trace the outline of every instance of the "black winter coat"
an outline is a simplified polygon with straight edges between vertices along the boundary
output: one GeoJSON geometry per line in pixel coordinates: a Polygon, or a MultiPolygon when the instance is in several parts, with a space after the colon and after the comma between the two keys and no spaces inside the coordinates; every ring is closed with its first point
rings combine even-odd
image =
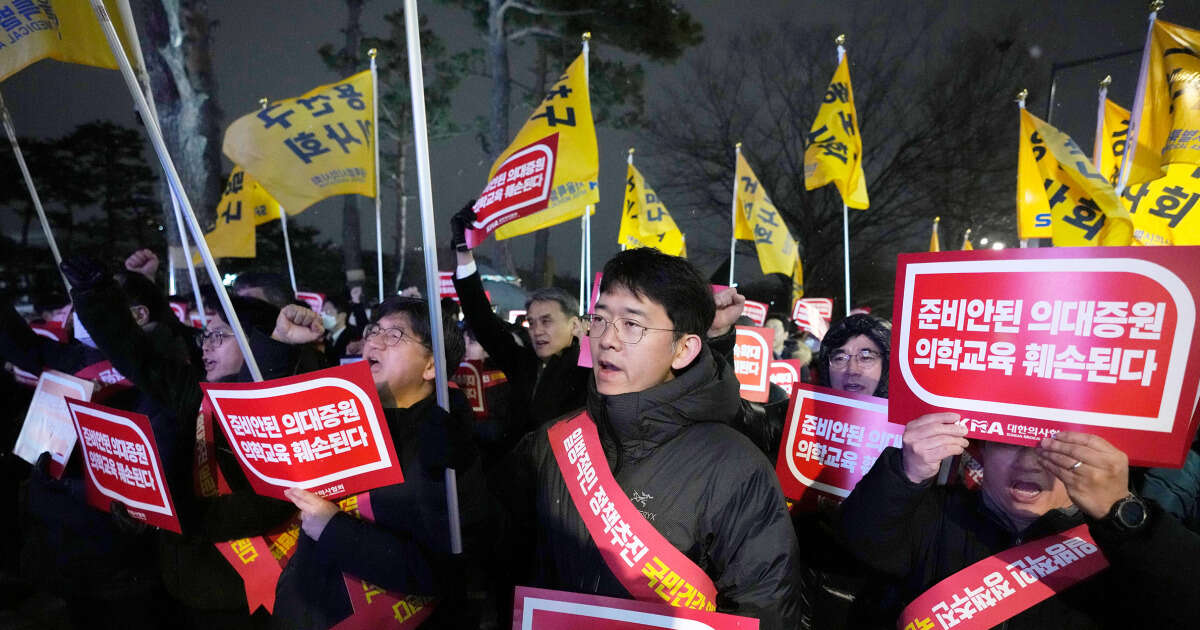
{"type": "Polygon", "coordinates": [[[1015,533],[984,504],[981,493],[950,486],[936,487],[930,481],[915,485],[903,474],[900,449],[890,447],[883,454],[842,505],[840,529],[849,549],[864,563],[897,579],[872,626],[892,628],[903,607],[941,580],[986,557],[1026,542],[1070,529],[1085,522],[1111,567],[1023,612],[1004,623],[1007,629],[1200,627],[1200,591],[1193,575],[1200,564],[1200,538],[1150,501],[1150,521],[1144,529],[1133,534],[1120,532],[1106,522],[1089,519],[1077,509],[1049,511],[1023,532],[1015,533]]]}
{"type": "MultiPolygon", "coordinates": [[[[617,396],[601,396],[590,386],[587,409],[597,424],[604,450],[617,482],[652,526],[710,576],[718,589],[717,611],[760,618],[763,630],[806,626],[809,606],[799,564],[797,543],[772,465],[748,439],[732,427],[739,409],[738,385],[731,368],[705,348],[695,362],[668,382],[645,391],[617,396]]],[[[573,504],[547,439],[549,423],[523,439],[510,459],[513,474],[494,476],[512,496],[505,504],[515,509],[514,527],[522,531],[536,531],[533,584],[542,587],[628,598],[628,592],[608,569],[573,504]]]]}

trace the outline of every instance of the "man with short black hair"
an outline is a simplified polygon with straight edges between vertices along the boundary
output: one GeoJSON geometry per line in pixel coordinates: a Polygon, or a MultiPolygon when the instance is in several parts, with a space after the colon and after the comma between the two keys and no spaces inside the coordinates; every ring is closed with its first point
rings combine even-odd
{"type": "Polygon", "coordinates": [[[249,272],[238,275],[233,284],[234,293],[241,296],[255,298],[268,302],[279,308],[294,302],[296,298],[287,280],[280,274],[265,272],[249,272]]]}

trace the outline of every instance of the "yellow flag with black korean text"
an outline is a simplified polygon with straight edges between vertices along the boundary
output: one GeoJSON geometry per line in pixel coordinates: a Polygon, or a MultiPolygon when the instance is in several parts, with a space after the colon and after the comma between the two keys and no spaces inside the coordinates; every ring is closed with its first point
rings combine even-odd
{"type": "Polygon", "coordinates": [[[1032,117],[1027,115],[1026,109],[1021,108],[1019,118],[1019,139],[1016,202],[1017,209],[1018,235],[1019,239],[1052,238],[1052,217],[1050,207],[1046,196],[1045,179],[1039,170],[1037,157],[1033,148],[1033,139],[1037,136],[1032,117]]]}
{"type": "Polygon", "coordinates": [[[1125,153],[1130,123],[1130,112],[1106,98],[1101,126],[1101,141],[1098,146],[1099,152],[1097,156],[1097,170],[1115,185],[1118,181],[1122,158],[1125,153]]]}
{"type": "Polygon", "coordinates": [[[643,247],[653,247],[669,255],[682,256],[684,251],[684,241],[682,233],[655,192],[646,184],[643,176],[631,162],[627,168],[627,178],[622,216],[619,232],[619,244],[628,248],[643,247]]]}
{"type": "Polygon", "coordinates": [[[320,200],[336,195],[357,194],[373,198],[376,190],[372,78],[370,71],[363,71],[337,83],[319,86],[299,97],[270,102],[267,107],[236,119],[225,132],[223,153],[255,178],[290,213],[299,213],[320,200]]]}
{"type": "MultiPolygon", "coordinates": [[[[558,79],[506,149],[498,156],[489,172],[489,189],[510,158],[532,146],[548,146],[547,139],[554,135],[556,147],[553,151],[552,176],[544,208],[504,223],[494,230],[496,239],[501,240],[547,228],[582,216],[587,206],[594,206],[599,202],[598,183],[599,163],[597,142],[590,101],[586,53],[581,53],[558,79]]],[[[479,202],[475,211],[480,214],[479,202]]]]}
{"type": "Polygon", "coordinates": [[[941,252],[938,230],[939,218],[935,218],[932,228],[929,247],[929,252],[941,252]]]}
{"type": "MultiPolygon", "coordinates": [[[[119,68],[89,0],[0,0],[0,82],[31,64],[43,59],[49,59],[110,69],[119,68]]],[[[131,64],[137,67],[136,60],[124,19],[130,14],[127,0],[104,0],[106,14],[114,26],[131,64]]]]}
{"type": "Polygon", "coordinates": [[[1098,173],[1091,161],[1070,137],[1031,114],[1026,109],[1021,109],[1021,116],[1033,129],[1030,139],[1030,149],[1044,182],[1042,194],[1051,214],[1052,239],[1055,246],[1122,246],[1132,244],[1133,227],[1129,213],[1117,197],[1112,185],[1106,178],[1098,173]]]}
{"type": "Polygon", "coordinates": [[[869,204],[862,164],[862,142],[855,109],[848,65],[848,55],[844,53],[825,93],[808,136],[804,159],[805,187],[810,190],[832,183],[837,187],[846,206],[856,209],[867,209],[869,204]]]}
{"type": "Polygon", "coordinates": [[[227,257],[252,258],[256,256],[255,226],[280,218],[280,205],[265,189],[239,166],[234,166],[217,208],[215,227],[204,236],[214,258],[227,257]]]}
{"type": "Polygon", "coordinates": [[[1156,19],[1151,31],[1146,74],[1140,78],[1146,86],[1137,135],[1137,146],[1127,185],[1159,179],[1165,172],[1164,165],[1175,163],[1200,164],[1200,32],[1156,19]]]}
{"type": "Polygon", "coordinates": [[[1167,174],[1161,178],[1131,186],[1124,191],[1123,196],[1133,221],[1135,239],[1142,245],[1200,245],[1200,166],[1182,163],[1167,164],[1167,174]]]}
{"type": "Polygon", "coordinates": [[[785,223],[740,150],[737,154],[735,177],[737,184],[735,202],[736,210],[749,227],[755,244],[761,269],[764,274],[778,273],[791,276],[796,270],[798,252],[797,245],[785,223]]]}

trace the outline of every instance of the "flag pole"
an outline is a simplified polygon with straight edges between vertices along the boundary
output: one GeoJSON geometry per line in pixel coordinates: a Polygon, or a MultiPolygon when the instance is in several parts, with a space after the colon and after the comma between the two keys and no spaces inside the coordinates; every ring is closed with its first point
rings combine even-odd
{"type": "Polygon", "coordinates": [[[1153,0],[1149,6],[1150,10],[1148,21],[1147,34],[1140,67],[1128,132],[1126,139],[1126,149],[1119,172],[1118,182],[1115,188],[1116,196],[1120,199],[1126,187],[1138,145],[1138,138],[1140,131],[1140,121],[1144,108],[1147,86],[1147,77],[1154,25],[1157,17],[1157,12],[1166,5],[1162,0],[1153,0]]]}
{"type": "Polygon", "coordinates": [[[731,202],[731,234],[729,275],[728,286],[734,286],[735,269],[737,221],[736,220],[738,210],[737,205],[737,196],[738,184],[736,172],[737,164],[737,157],[740,156],[740,150],[742,142],[735,143],[735,175],[733,185],[733,192],[731,202]]]}
{"type": "MultiPolygon", "coordinates": [[[[245,332],[233,308],[210,251],[203,237],[203,233],[184,190],[181,180],[170,156],[161,132],[156,123],[145,125],[151,142],[169,184],[183,207],[183,216],[202,256],[205,266],[250,373],[255,381],[263,381],[262,374],[250,348],[245,332]]],[[[146,98],[139,88],[132,68],[102,0],[90,0],[92,6],[138,111],[145,120],[151,120],[150,111],[146,98]]]]}
{"type": "MultiPolygon", "coordinates": [[[[587,308],[591,300],[591,277],[592,273],[591,262],[592,257],[591,244],[591,216],[593,208],[590,204],[585,207],[584,222],[584,266],[583,288],[584,300],[581,304],[581,308],[587,308]]],[[[584,32],[581,37],[585,76],[590,92],[590,74],[589,59],[591,32],[584,32]]]]}
{"type": "MultiPolygon", "coordinates": [[[[435,364],[435,386],[438,405],[448,411],[449,407],[441,306],[440,300],[434,298],[439,294],[437,253],[432,194],[429,149],[418,17],[416,0],[405,0],[404,7],[413,124],[424,255],[432,347],[435,364]]],[[[451,553],[462,554],[462,541],[457,489],[456,470],[447,467],[444,474],[446,490],[451,553]]]]}
{"type": "Polygon", "coordinates": [[[584,310],[588,306],[585,293],[586,289],[587,276],[586,269],[586,208],[585,213],[581,218],[580,229],[581,229],[580,236],[579,281],[579,309],[580,315],[584,314],[584,310]]]}
{"type": "Polygon", "coordinates": [[[1098,171],[1101,169],[1101,158],[1103,145],[1106,140],[1103,136],[1103,126],[1105,115],[1105,106],[1107,98],[1108,88],[1112,81],[1111,75],[1107,75],[1104,79],[1099,82],[1097,115],[1094,146],[1093,153],[1093,162],[1098,171]]]}
{"type": "Polygon", "coordinates": [[[374,197],[376,230],[377,262],[378,291],[380,304],[384,299],[383,261],[382,242],[382,232],[380,184],[379,134],[378,115],[378,82],[376,56],[378,52],[376,48],[372,48],[368,51],[372,79],[373,133],[375,184],[375,193],[374,197]]]}
{"type": "MultiPolygon", "coordinates": [[[[850,316],[851,306],[850,277],[850,268],[848,218],[848,207],[843,200],[843,233],[845,302],[846,316],[850,316]]],[[[840,64],[844,56],[845,52],[844,44],[845,40],[845,35],[841,33],[835,40],[837,44],[837,63],[840,64]]]]}
{"type": "MultiPolygon", "coordinates": [[[[1026,99],[1028,95],[1028,89],[1023,89],[1017,94],[1016,101],[1020,110],[1024,110],[1026,106],[1026,99]]],[[[1028,239],[1021,238],[1019,241],[1019,246],[1023,249],[1028,248],[1030,244],[1028,239]]]]}
{"type": "Polygon", "coordinates": [[[293,294],[296,294],[298,290],[294,268],[292,252],[288,230],[288,216],[285,208],[281,205],[279,208],[281,228],[285,249],[286,259],[291,286],[293,294]]]}
{"type": "Polygon", "coordinates": [[[35,210],[55,262],[55,266],[69,292],[71,286],[61,268],[62,259],[39,196],[24,158],[17,139],[11,117],[7,109],[2,96],[0,96],[0,118],[27,187],[35,210]]]}

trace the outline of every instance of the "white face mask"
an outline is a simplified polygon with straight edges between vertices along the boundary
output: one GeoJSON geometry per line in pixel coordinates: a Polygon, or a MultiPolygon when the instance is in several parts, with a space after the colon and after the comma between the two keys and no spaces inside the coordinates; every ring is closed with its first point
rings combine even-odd
{"type": "Polygon", "coordinates": [[[336,328],[337,324],[337,317],[322,313],[321,317],[322,323],[327,331],[332,331],[336,328]]]}
{"type": "Polygon", "coordinates": [[[82,323],[77,314],[77,313],[72,312],[73,334],[76,340],[94,349],[98,348],[92,338],[82,323]]]}

